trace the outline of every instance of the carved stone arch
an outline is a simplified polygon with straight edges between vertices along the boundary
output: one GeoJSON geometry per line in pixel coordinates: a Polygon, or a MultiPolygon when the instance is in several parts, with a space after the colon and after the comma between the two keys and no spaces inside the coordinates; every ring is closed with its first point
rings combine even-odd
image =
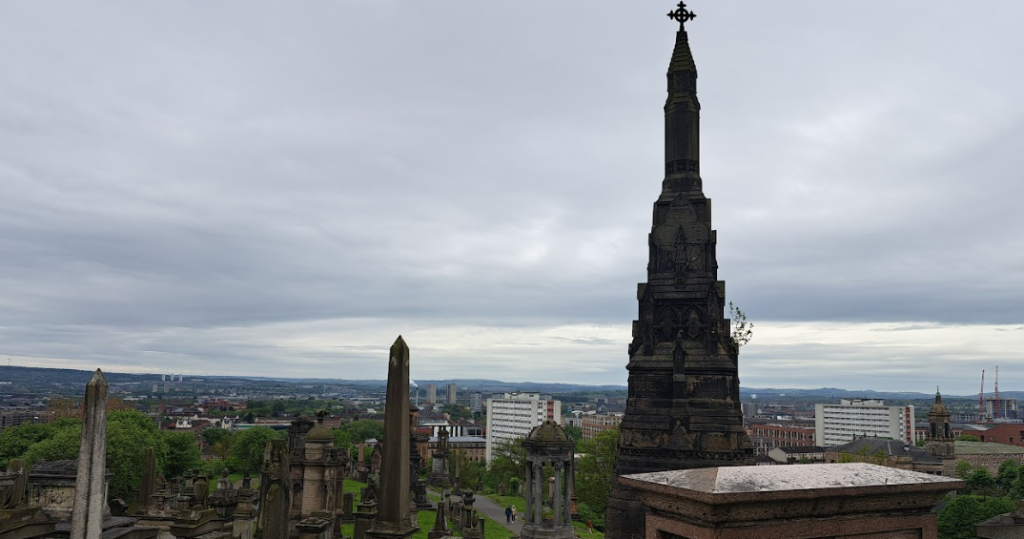
{"type": "Polygon", "coordinates": [[[301,482],[296,481],[293,485],[292,490],[292,510],[301,510],[302,502],[302,495],[303,487],[301,482]]]}
{"type": "Polygon", "coordinates": [[[717,336],[720,328],[719,327],[724,314],[723,306],[716,290],[712,287],[707,298],[707,312],[709,331],[713,336],[717,336]]]}
{"type": "Polygon", "coordinates": [[[669,207],[664,224],[673,225],[680,225],[698,222],[697,210],[686,195],[680,194],[674,198],[669,207]]]}
{"type": "Polygon", "coordinates": [[[655,311],[654,322],[657,341],[669,341],[675,338],[676,333],[680,323],[679,314],[674,307],[666,306],[662,306],[655,311]]]}
{"type": "Polygon", "coordinates": [[[701,308],[697,306],[693,306],[687,311],[686,318],[682,321],[683,327],[683,335],[685,339],[692,341],[699,340],[705,336],[707,327],[705,314],[701,308]]]}

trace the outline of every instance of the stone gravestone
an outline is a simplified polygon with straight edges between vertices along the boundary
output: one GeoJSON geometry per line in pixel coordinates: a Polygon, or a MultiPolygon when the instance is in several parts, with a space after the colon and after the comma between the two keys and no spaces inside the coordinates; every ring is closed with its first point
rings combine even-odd
{"type": "Polygon", "coordinates": [[[428,532],[428,539],[440,539],[450,535],[447,524],[445,503],[438,503],[434,526],[430,532],[428,532]]]}
{"type": "Polygon", "coordinates": [[[232,527],[232,537],[235,539],[253,539],[255,518],[257,513],[253,502],[256,498],[256,494],[251,487],[251,481],[248,470],[246,470],[243,479],[241,488],[237,492],[237,496],[238,504],[233,514],[232,527]]]}
{"type": "Polygon", "coordinates": [[[367,485],[362,491],[361,501],[356,514],[353,535],[353,539],[365,539],[366,531],[368,530],[376,516],[377,498],[376,483],[372,476],[367,479],[367,485]]]}
{"type": "Polygon", "coordinates": [[[193,483],[193,490],[195,502],[195,506],[198,508],[206,508],[206,504],[209,493],[209,485],[207,477],[205,474],[200,474],[193,483]]]}
{"type": "Polygon", "coordinates": [[[361,482],[366,482],[369,473],[364,461],[365,455],[364,453],[365,449],[365,442],[360,442],[358,445],[358,460],[355,469],[355,475],[357,480],[361,482]]]}
{"type": "Polygon", "coordinates": [[[355,518],[354,509],[354,494],[350,492],[348,493],[344,493],[342,499],[342,513],[341,520],[345,522],[353,522],[355,518]]]}
{"type": "Polygon", "coordinates": [[[29,470],[24,459],[11,459],[8,464],[7,471],[9,475],[16,475],[10,487],[6,497],[0,494],[0,509],[10,509],[20,506],[24,500],[28,485],[29,470]]]}
{"type": "Polygon", "coordinates": [[[411,499],[410,464],[409,381],[409,349],[400,335],[390,350],[385,410],[385,443],[381,473],[380,500],[375,521],[366,534],[370,539],[402,539],[410,536],[419,529],[409,518],[411,499]]]}
{"type": "Polygon", "coordinates": [[[259,524],[255,536],[260,539],[289,539],[289,511],[290,507],[289,470],[289,453],[287,440],[271,440],[267,445],[264,455],[264,461],[260,482],[259,524]]]}
{"type": "Polygon", "coordinates": [[[83,422],[70,534],[70,539],[101,539],[103,514],[106,506],[106,434],[108,385],[101,371],[97,369],[92,378],[87,384],[83,410],[83,422]]]}
{"type": "Polygon", "coordinates": [[[144,514],[149,512],[153,506],[154,501],[153,497],[157,491],[157,473],[155,448],[151,446],[146,449],[138,498],[136,505],[136,512],[140,514],[144,514]]]}

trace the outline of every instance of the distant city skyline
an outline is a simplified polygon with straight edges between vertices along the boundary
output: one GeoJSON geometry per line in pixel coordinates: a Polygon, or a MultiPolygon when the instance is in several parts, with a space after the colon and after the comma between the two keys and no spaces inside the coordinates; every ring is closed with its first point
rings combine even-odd
{"type": "MultiPolygon", "coordinates": [[[[480,378],[624,385],[637,282],[645,281],[651,209],[662,179],[664,78],[677,24],[663,16],[675,3],[447,3],[443,6],[385,2],[296,6],[266,2],[103,6],[61,1],[6,3],[0,10],[0,50],[10,51],[0,81],[0,363],[134,372],[383,379],[390,345],[400,333],[411,347],[411,379],[480,378]]],[[[720,277],[727,282],[726,294],[755,324],[753,340],[739,354],[743,387],[835,388],[976,394],[984,368],[989,392],[999,365],[1001,389],[1013,390],[1024,373],[1024,181],[1024,74],[1010,66],[1024,54],[1024,4],[939,1],[886,5],[883,13],[831,3],[693,2],[687,4],[699,17],[687,26],[699,74],[703,190],[713,200],[720,277]]]]}

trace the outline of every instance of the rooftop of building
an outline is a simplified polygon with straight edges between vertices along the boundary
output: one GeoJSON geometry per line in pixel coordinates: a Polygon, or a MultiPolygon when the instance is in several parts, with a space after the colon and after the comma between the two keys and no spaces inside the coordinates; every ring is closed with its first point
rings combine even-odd
{"type": "MultiPolygon", "coordinates": [[[[486,443],[486,439],[482,437],[472,436],[455,436],[447,438],[450,444],[455,443],[486,443]]],[[[434,443],[438,442],[438,437],[434,436],[429,439],[429,443],[434,443]]]]}
{"type": "Polygon", "coordinates": [[[927,452],[925,449],[910,445],[903,441],[879,438],[860,438],[849,443],[837,446],[829,447],[826,451],[853,454],[865,454],[874,455],[880,452],[892,457],[909,457],[915,464],[941,464],[941,460],[927,452]]]}
{"type": "Polygon", "coordinates": [[[827,449],[819,446],[794,446],[792,447],[779,447],[775,448],[789,454],[798,454],[821,453],[827,449]]]}
{"type": "Polygon", "coordinates": [[[1024,454],[1024,447],[991,442],[954,441],[956,455],[985,454],[1024,454]]]}

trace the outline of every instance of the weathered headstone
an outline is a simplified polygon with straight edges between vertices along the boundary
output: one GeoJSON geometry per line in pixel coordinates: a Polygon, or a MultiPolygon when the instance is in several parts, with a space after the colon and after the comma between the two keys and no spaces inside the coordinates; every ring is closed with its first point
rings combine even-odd
{"type": "Polygon", "coordinates": [[[361,501],[356,514],[353,535],[353,539],[365,539],[366,532],[370,527],[376,515],[377,501],[377,493],[375,479],[372,476],[367,479],[367,486],[362,491],[361,501]]]}
{"type": "Polygon", "coordinates": [[[8,474],[15,476],[5,497],[0,491],[0,509],[8,509],[18,507],[25,499],[28,483],[29,472],[25,459],[11,459],[8,464],[7,470],[8,474]]]}
{"type": "Polygon", "coordinates": [[[449,535],[450,535],[447,523],[445,505],[444,503],[438,503],[434,526],[430,532],[428,532],[428,539],[440,539],[449,535]]]}
{"type": "Polygon", "coordinates": [[[206,508],[206,504],[209,493],[209,483],[206,474],[200,474],[193,483],[193,490],[195,501],[195,505],[199,508],[206,508]]]}
{"type": "Polygon", "coordinates": [[[350,493],[344,493],[342,497],[342,511],[341,520],[345,522],[352,522],[354,519],[354,493],[348,492],[350,493]]]}
{"type": "Polygon", "coordinates": [[[157,493],[157,473],[155,447],[149,446],[146,450],[144,461],[137,505],[139,513],[147,513],[152,507],[154,503],[153,495],[157,493]]]}
{"type": "Polygon", "coordinates": [[[264,455],[264,461],[260,481],[259,523],[256,534],[259,539],[289,539],[289,511],[290,507],[289,470],[289,453],[287,440],[271,440],[267,445],[264,455]]]}
{"type": "Polygon", "coordinates": [[[253,502],[256,498],[256,494],[251,487],[251,481],[248,470],[246,470],[243,479],[241,488],[237,492],[238,505],[233,514],[232,527],[232,539],[253,539],[256,510],[253,502]]]}
{"type": "Polygon", "coordinates": [[[409,379],[409,349],[400,335],[390,350],[385,410],[385,444],[381,470],[380,501],[377,511],[377,516],[371,529],[367,531],[367,536],[373,539],[389,539],[409,537],[419,529],[409,519],[409,510],[411,502],[410,466],[409,379]]]}
{"type": "Polygon", "coordinates": [[[70,534],[70,539],[101,539],[103,514],[106,503],[106,434],[108,385],[101,371],[97,369],[87,385],[83,407],[83,421],[70,534]]]}

